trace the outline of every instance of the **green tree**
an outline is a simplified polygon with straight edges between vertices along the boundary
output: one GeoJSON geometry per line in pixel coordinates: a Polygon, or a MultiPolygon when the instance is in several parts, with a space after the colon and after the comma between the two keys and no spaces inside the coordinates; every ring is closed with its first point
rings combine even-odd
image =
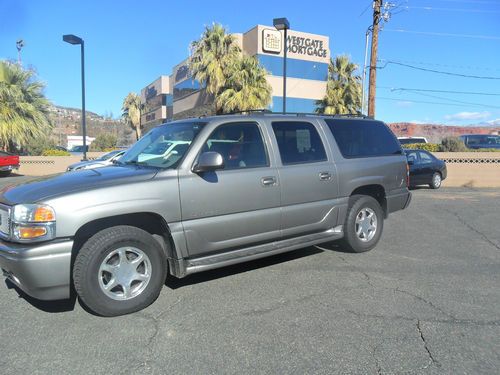
{"type": "Polygon", "coordinates": [[[224,113],[266,108],[271,103],[272,89],[266,78],[267,71],[261,66],[260,66],[256,57],[244,55],[234,61],[227,71],[226,84],[216,99],[216,107],[224,113]]]}
{"type": "Polygon", "coordinates": [[[92,143],[90,147],[91,152],[92,151],[106,151],[107,149],[111,149],[116,147],[117,143],[117,138],[114,134],[106,133],[102,133],[98,135],[97,135],[95,139],[92,143]]]}
{"type": "Polygon", "coordinates": [[[234,65],[241,55],[241,49],[237,44],[234,36],[227,33],[225,28],[221,24],[214,23],[211,27],[207,26],[204,31],[200,39],[191,44],[191,55],[188,63],[191,75],[195,79],[205,86],[206,92],[214,97],[215,110],[218,114],[222,113],[221,102],[218,98],[221,92],[227,85],[228,73],[234,65]]]}
{"type": "Polygon", "coordinates": [[[122,116],[128,126],[135,130],[137,141],[142,135],[142,128],[140,119],[141,109],[141,100],[139,96],[135,93],[130,92],[125,98],[123,102],[122,109],[122,116]]]}
{"type": "Polygon", "coordinates": [[[456,137],[446,137],[442,139],[442,140],[440,148],[440,151],[445,152],[464,152],[469,151],[462,140],[460,138],[456,137]]]}
{"type": "Polygon", "coordinates": [[[355,114],[361,112],[361,102],[362,96],[361,77],[354,72],[359,68],[356,64],[350,62],[348,56],[340,55],[335,58],[335,60],[331,59],[328,69],[328,77],[326,95],[322,100],[317,101],[317,105],[316,112],[327,114],[355,114]]]}
{"type": "Polygon", "coordinates": [[[17,64],[5,61],[0,61],[0,147],[5,150],[12,150],[16,145],[22,147],[24,146],[31,140],[44,137],[51,131],[52,126],[48,116],[48,110],[50,103],[43,94],[44,84],[37,80],[34,70],[25,70],[17,64]]]}

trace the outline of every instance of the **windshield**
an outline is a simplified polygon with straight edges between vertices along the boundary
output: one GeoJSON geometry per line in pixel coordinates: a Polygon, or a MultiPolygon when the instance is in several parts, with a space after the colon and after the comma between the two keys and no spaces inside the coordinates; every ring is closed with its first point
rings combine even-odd
{"type": "Polygon", "coordinates": [[[126,152],[120,159],[120,163],[129,164],[136,164],[164,168],[175,168],[180,160],[183,158],[193,140],[194,140],[205,124],[198,122],[180,122],[161,126],[152,130],[145,135],[126,152]]]}
{"type": "Polygon", "coordinates": [[[117,150],[113,151],[112,151],[101,156],[101,157],[96,159],[96,161],[105,161],[110,159],[121,151],[117,150]]]}

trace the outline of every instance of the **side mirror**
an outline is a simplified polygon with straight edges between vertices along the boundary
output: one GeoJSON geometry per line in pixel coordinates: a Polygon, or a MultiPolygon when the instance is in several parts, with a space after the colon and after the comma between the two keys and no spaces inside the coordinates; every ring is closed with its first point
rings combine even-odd
{"type": "Polygon", "coordinates": [[[220,169],[224,169],[225,165],[224,164],[224,160],[221,154],[214,152],[204,152],[199,156],[197,164],[193,167],[192,171],[195,173],[199,173],[218,170],[220,169]]]}
{"type": "Polygon", "coordinates": [[[414,165],[414,159],[412,158],[407,160],[408,164],[409,165],[414,165]]]}

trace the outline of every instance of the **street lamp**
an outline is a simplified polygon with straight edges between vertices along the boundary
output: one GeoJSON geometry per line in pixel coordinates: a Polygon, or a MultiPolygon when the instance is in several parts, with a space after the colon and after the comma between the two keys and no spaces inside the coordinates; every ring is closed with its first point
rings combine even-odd
{"type": "Polygon", "coordinates": [[[84,63],[84,40],[77,36],[70,34],[66,35],[63,35],[63,41],[73,45],[81,45],[81,70],[82,92],[82,118],[83,152],[83,161],[87,161],[87,156],[86,133],[86,125],[85,102],[85,86],[84,63]]]}
{"type": "Polygon", "coordinates": [[[366,76],[368,52],[368,46],[369,36],[372,31],[372,26],[369,26],[365,34],[365,53],[363,69],[362,84],[362,103],[361,114],[365,113],[365,96],[366,98],[365,92],[366,92],[365,88],[366,80],[366,76]]]}
{"type": "Polygon", "coordinates": [[[273,26],[278,30],[284,30],[284,47],[283,70],[283,113],[286,113],[286,77],[287,43],[287,31],[290,27],[289,21],[285,18],[274,18],[273,21],[273,26]]]}

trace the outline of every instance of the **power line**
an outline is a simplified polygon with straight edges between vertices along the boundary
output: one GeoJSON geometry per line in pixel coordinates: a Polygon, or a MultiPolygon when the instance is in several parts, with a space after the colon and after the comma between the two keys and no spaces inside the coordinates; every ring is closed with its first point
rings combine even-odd
{"type": "Polygon", "coordinates": [[[496,40],[500,40],[500,36],[496,36],[467,34],[442,33],[438,32],[415,31],[400,29],[385,29],[384,31],[404,33],[407,33],[423,35],[442,36],[449,37],[472,38],[481,39],[496,40]]]}
{"type": "Polygon", "coordinates": [[[410,100],[399,98],[378,97],[377,96],[377,100],[385,100],[402,102],[417,103],[427,104],[436,105],[455,106],[458,107],[465,108],[465,106],[461,104],[457,104],[442,102],[428,101],[410,100]]]}
{"type": "MultiPolygon", "coordinates": [[[[422,71],[430,72],[434,73],[461,77],[468,78],[481,79],[496,80],[500,80],[500,77],[482,76],[472,75],[468,75],[459,73],[455,73],[424,68],[418,67],[411,65],[398,62],[385,60],[385,64],[382,66],[378,66],[375,68],[379,69],[383,69],[390,65],[390,64],[402,66],[422,71]]],[[[377,60],[380,61],[382,60],[377,60]]]]}
{"type": "Polygon", "coordinates": [[[480,103],[474,103],[462,101],[434,95],[427,94],[420,92],[414,92],[414,94],[442,100],[445,100],[456,103],[479,107],[491,108],[500,109],[500,106],[489,105],[480,103]]]}
{"type": "Polygon", "coordinates": [[[444,8],[426,7],[424,6],[422,7],[406,6],[406,9],[410,9],[425,10],[429,11],[433,10],[440,11],[464,12],[471,13],[500,13],[500,11],[496,10],[471,9],[459,8],[444,8]]]}
{"type": "Polygon", "coordinates": [[[447,64],[435,63],[416,61],[403,60],[399,59],[395,60],[391,59],[381,59],[380,62],[389,61],[394,61],[402,63],[413,64],[422,65],[433,66],[449,68],[468,69],[469,70],[485,70],[492,71],[490,70],[500,71],[500,69],[498,68],[485,67],[481,67],[466,65],[453,65],[447,64]]]}
{"type": "Polygon", "coordinates": [[[474,95],[495,96],[500,96],[500,93],[494,93],[476,92],[464,91],[442,90],[429,89],[407,88],[396,88],[384,86],[377,86],[377,88],[389,89],[394,92],[396,91],[423,92],[431,92],[442,93],[457,94],[474,95]]]}
{"type": "Polygon", "coordinates": [[[436,0],[439,1],[444,2],[461,3],[480,4],[499,5],[500,5],[500,2],[496,1],[492,1],[474,0],[436,0]]]}

